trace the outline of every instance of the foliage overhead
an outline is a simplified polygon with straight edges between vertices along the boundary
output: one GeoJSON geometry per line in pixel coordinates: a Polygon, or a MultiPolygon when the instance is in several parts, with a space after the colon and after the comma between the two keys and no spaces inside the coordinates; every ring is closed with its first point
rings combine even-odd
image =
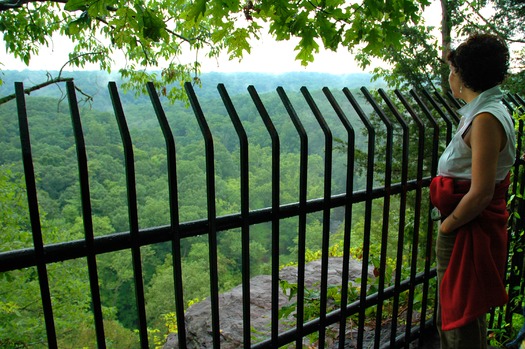
{"type": "Polygon", "coordinates": [[[333,51],[342,46],[351,49],[358,48],[364,55],[379,56],[385,46],[400,48],[403,41],[402,33],[397,29],[406,24],[416,24],[420,21],[423,8],[429,4],[429,0],[365,0],[349,2],[343,0],[259,1],[176,0],[126,1],[104,0],[59,0],[51,1],[17,0],[0,0],[0,30],[8,53],[28,64],[42,46],[51,46],[57,35],[66,37],[75,45],[65,65],[82,68],[89,63],[98,64],[101,70],[111,71],[115,64],[112,58],[118,52],[122,52],[125,58],[125,67],[120,70],[121,75],[130,80],[128,87],[142,89],[145,81],[155,81],[160,91],[173,99],[177,99],[182,91],[179,84],[175,84],[176,88],[165,88],[171,84],[192,80],[199,82],[200,59],[204,56],[215,58],[222,52],[227,52],[230,59],[241,59],[243,55],[250,52],[252,43],[266,31],[277,40],[298,39],[296,59],[305,65],[313,61],[315,54],[323,47],[333,51]],[[195,52],[195,58],[188,62],[183,60],[182,53],[195,52]],[[160,74],[152,73],[148,68],[155,68],[160,74]]]}
{"type": "MultiPolygon", "coordinates": [[[[377,57],[391,65],[388,69],[376,68],[374,72],[385,79],[392,86],[398,88],[418,88],[425,87],[433,90],[437,89],[444,91],[448,89],[448,66],[444,59],[450,47],[454,47],[462,41],[470,34],[476,32],[483,32],[498,35],[506,40],[511,49],[511,74],[504,88],[511,92],[521,94],[525,91],[524,87],[525,47],[525,31],[522,24],[525,16],[525,2],[517,0],[440,0],[441,13],[432,13],[432,17],[441,16],[441,24],[437,27],[430,26],[423,22],[416,25],[409,23],[402,24],[398,29],[403,38],[402,46],[385,44],[384,48],[377,57]]],[[[366,65],[374,57],[374,53],[358,53],[356,58],[362,65],[366,65]]]]}

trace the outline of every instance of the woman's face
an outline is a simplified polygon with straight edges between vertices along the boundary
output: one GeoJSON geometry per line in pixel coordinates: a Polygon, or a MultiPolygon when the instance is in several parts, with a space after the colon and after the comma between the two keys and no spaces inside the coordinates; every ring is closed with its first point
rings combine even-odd
{"type": "Polygon", "coordinates": [[[463,84],[459,75],[456,71],[454,67],[451,65],[449,65],[450,69],[449,80],[449,85],[454,97],[456,98],[460,98],[461,96],[461,87],[463,84]]]}

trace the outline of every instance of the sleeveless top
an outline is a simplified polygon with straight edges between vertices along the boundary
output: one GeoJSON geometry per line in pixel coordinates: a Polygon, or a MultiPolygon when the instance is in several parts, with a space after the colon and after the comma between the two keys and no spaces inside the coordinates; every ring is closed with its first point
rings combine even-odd
{"type": "Polygon", "coordinates": [[[501,102],[503,95],[498,85],[483,92],[473,100],[458,110],[461,117],[456,133],[440,158],[438,164],[438,175],[453,178],[470,180],[472,176],[471,165],[472,152],[470,147],[466,144],[463,138],[463,134],[468,131],[475,117],[481,113],[489,113],[495,117],[502,125],[506,135],[507,141],[504,147],[499,154],[497,163],[496,178],[497,183],[504,180],[515,161],[515,135],[514,122],[507,109],[501,102]]]}

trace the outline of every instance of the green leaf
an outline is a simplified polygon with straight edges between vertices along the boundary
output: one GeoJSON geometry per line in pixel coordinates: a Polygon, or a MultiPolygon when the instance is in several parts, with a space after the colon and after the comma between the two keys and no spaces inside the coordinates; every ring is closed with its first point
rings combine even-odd
{"type": "Polygon", "coordinates": [[[85,0],[68,0],[65,5],[64,9],[67,11],[79,11],[77,10],[85,11],[88,7],[88,6],[85,0]]]}
{"type": "Polygon", "coordinates": [[[296,304],[294,303],[289,305],[281,307],[279,310],[279,318],[283,319],[289,317],[289,315],[295,311],[296,309],[296,304]]]}
{"type": "Polygon", "coordinates": [[[143,14],[143,33],[144,37],[148,38],[155,42],[159,42],[163,31],[166,27],[165,23],[150,9],[146,9],[143,14]]]}
{"type": "Polygon", "coordinates": [[[300,42],[296,47],[296,50],[300,50],[296,57],[296,59],[301,61],[301,64],[305,66],[309,63],[314,61],[314,53],[319,53],[319,46],[315,40],[313,34],[312,36],[312,31],[305,30],[302,38],[300,42]]]}
{"type": "Polygon", "coordinates": [[[90,18],[87,12],[83,12],[81,16],[77,19],[67,24],[67,33],[72,36],[78,35],[82,27],[86,27],[90,22],[90,18]]]}
{"type": "Polygon", "coordinates": [[[187,15],[187,20],[191,21],[192,20],[195,22],[199,21],[205,14],[207,5],[207,0],[198,0],[193,3],[193,4],[189,6],[190,8],[187,15]]]}

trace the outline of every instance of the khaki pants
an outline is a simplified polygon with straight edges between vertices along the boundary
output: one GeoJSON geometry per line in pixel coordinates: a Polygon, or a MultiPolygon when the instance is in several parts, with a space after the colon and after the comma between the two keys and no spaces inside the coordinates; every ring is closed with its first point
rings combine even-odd
{"type": "MultiPolygon", "coordinates": [[[[441,330],[441,314],[440,307],[438,307],[437,321],[437,325],[441,341],[441,349],[487,349],[487,331],[486,316],[482,316],[470,323],[460,328],[447,331],[441,330]]],[[[446,234],[438,233],[436,245],[437,271],[438,286],[440,284],[449,262],[456,237],[456,233],[446,234]]]]}

